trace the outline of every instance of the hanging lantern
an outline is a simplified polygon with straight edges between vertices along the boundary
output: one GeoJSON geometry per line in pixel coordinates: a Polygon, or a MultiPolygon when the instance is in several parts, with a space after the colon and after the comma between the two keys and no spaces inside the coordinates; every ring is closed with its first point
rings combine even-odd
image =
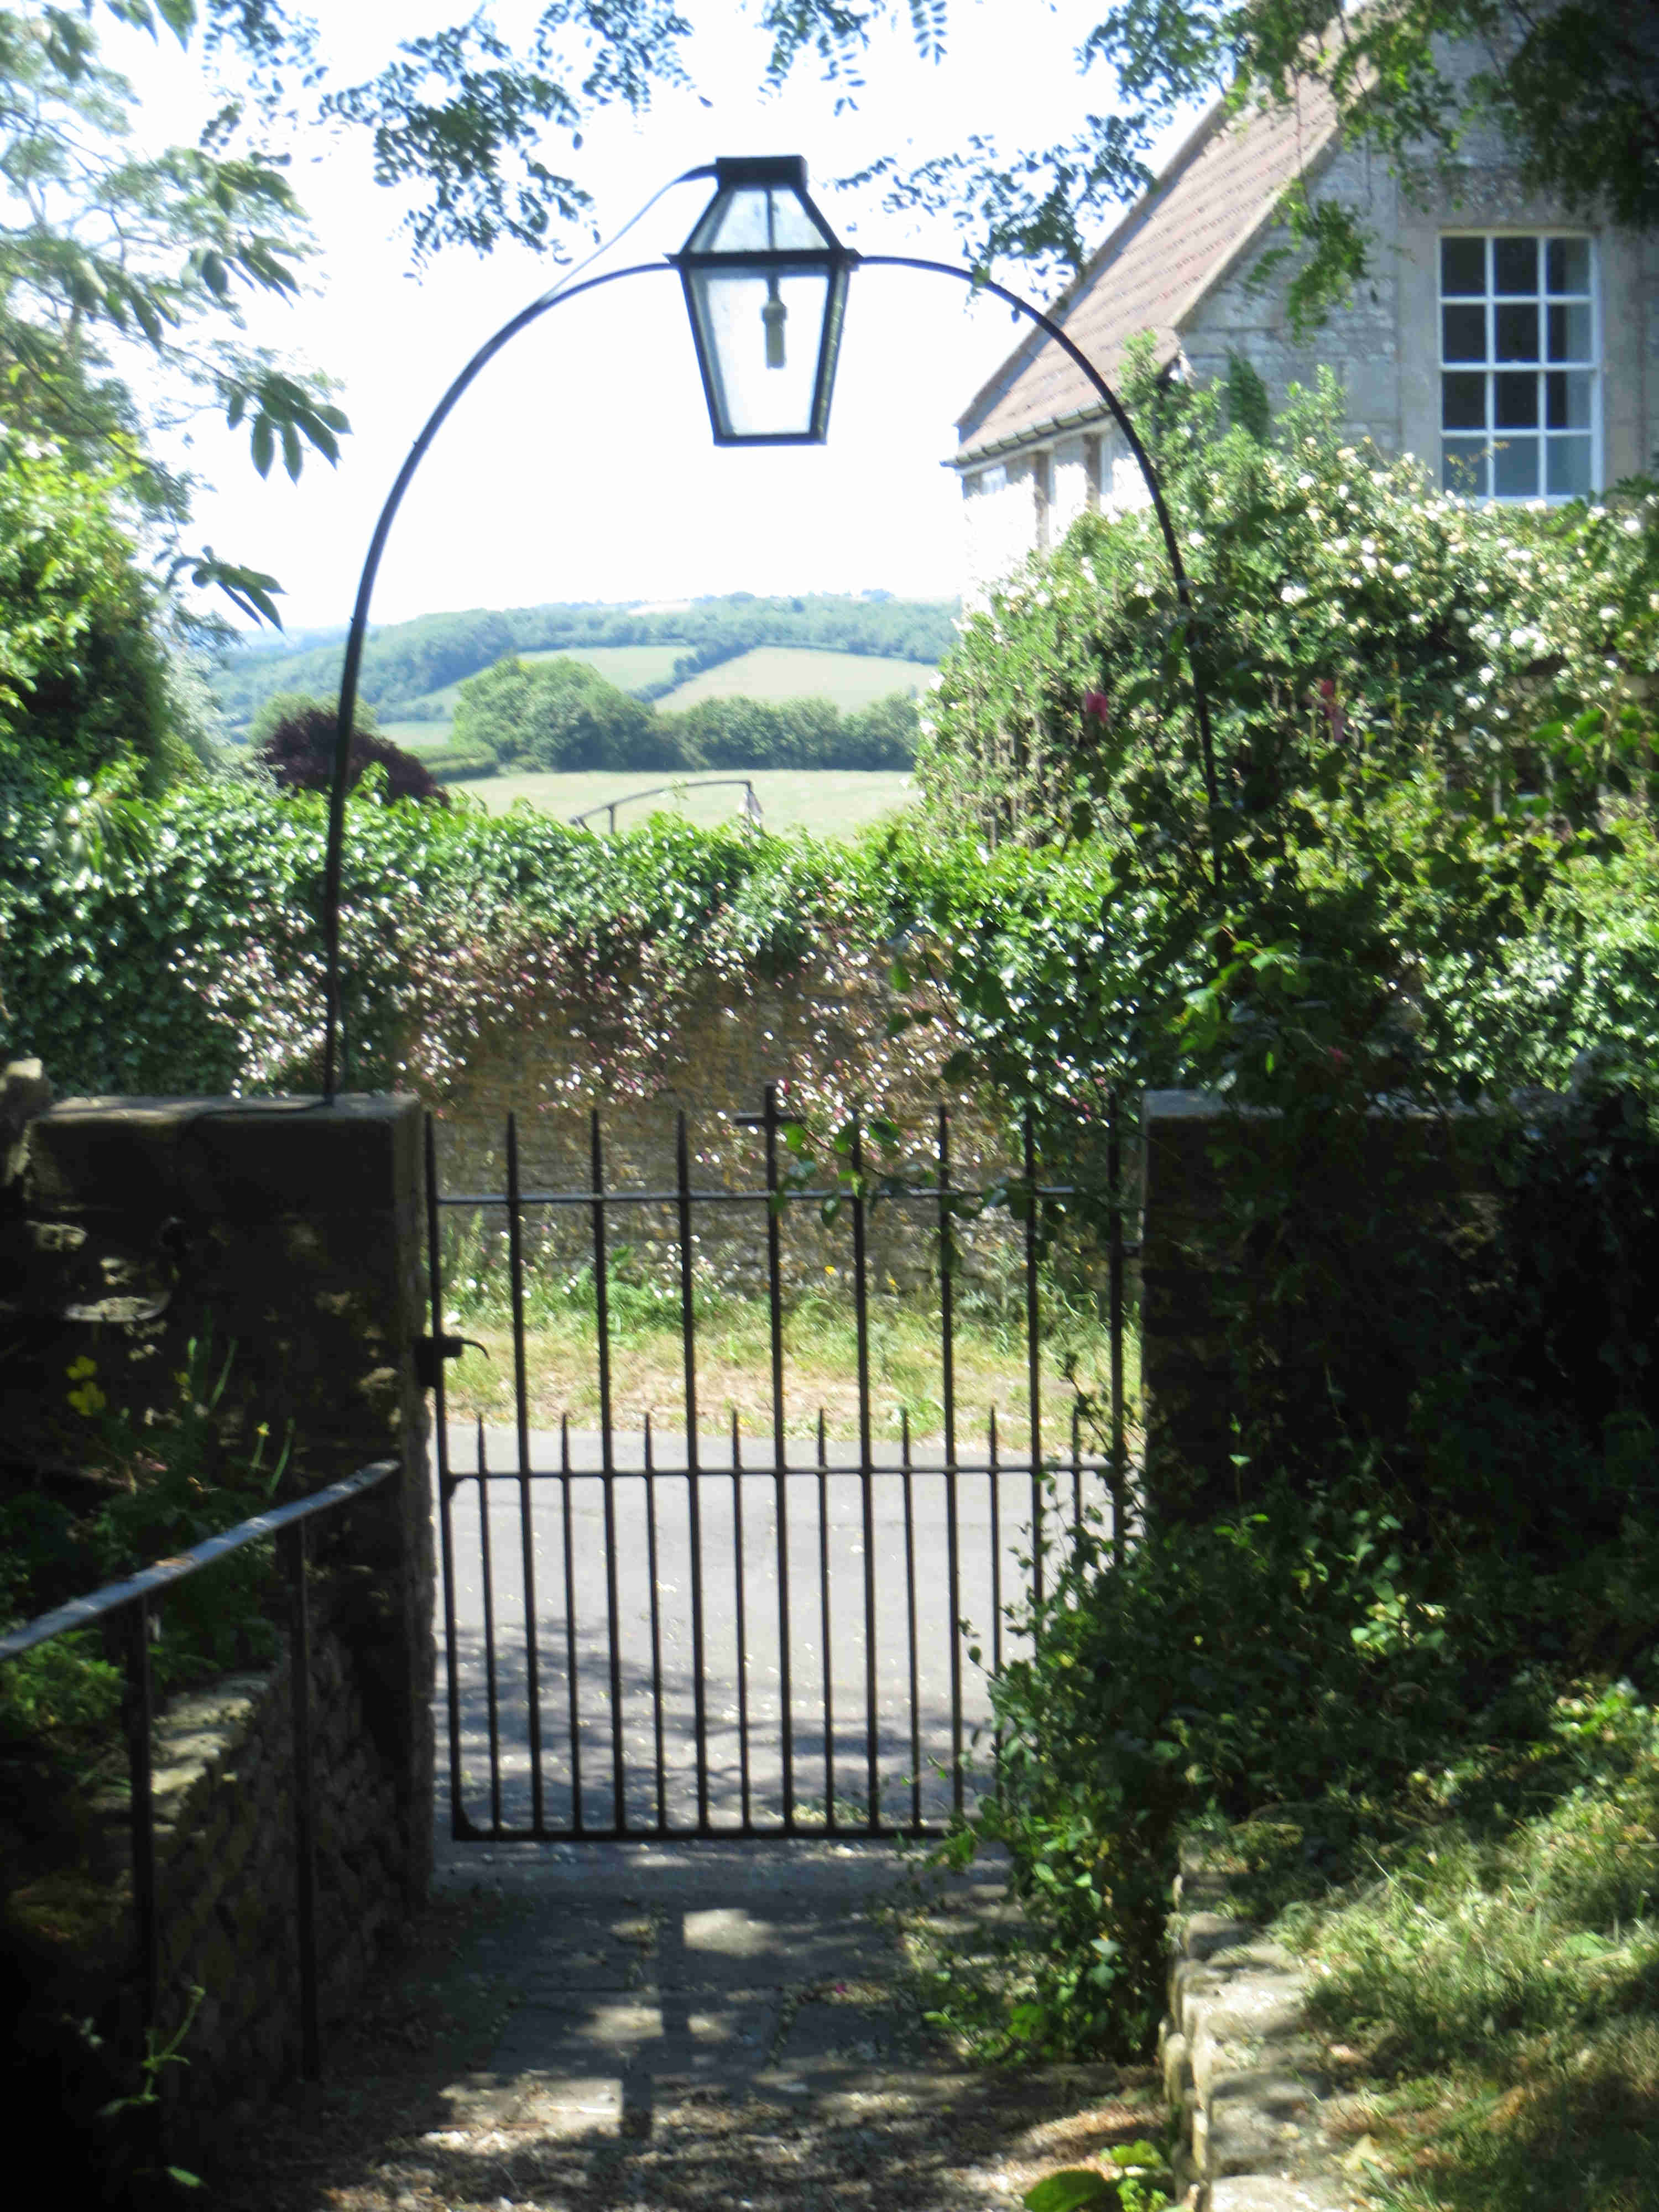
{"type": "Polygon", "coordinates": [[[850,271],[859,257],[839,243],[807,193],[805,163],[799,156],[720,160],[715,164],[716,191],[673,264],[681,274],[715,444],[726,445],[824,442],[850,271]]]}

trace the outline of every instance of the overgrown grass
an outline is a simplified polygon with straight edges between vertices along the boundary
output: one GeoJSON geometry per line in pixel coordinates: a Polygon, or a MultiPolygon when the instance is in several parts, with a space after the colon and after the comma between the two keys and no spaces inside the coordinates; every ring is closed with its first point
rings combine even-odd
{"type": "Polygon", "coordinates": [[[1310,2012],[1328,2037],[1333,2071],[1352,2094],[1349,2163],[1390,2212],[1650,2212],[1659,2204],[1659,1717],[1623,1686],[1559,1702],[1553,1735],[1528,1772],[1510,1772],[1510,1804],[1495,1796],[1475,1813],[1448,1813],[1444,1800],[1468,1777],[1423,1778],[1426,1833],[1377,1864],[1371,1877],[1322,1905],[1291,1907],[1277,1926],[1316,1969],[1310,2012]],[[1523,1811],[1527,1798],[1559,1787],[1565,1765],[1577,1778],[1540,1810],[1523,1811]]]}
{"type": "MultiPolygon", "coordinates": [[[[613,1419],[620,1425],[684,1426],[682,1299],[674,1268],[619,1246],[611,1252],[607,1283],[613,1419]]],[[[954,1386],[959,1446],[981,1449],[993,1407],[1004,1447],[1016,1456],[1029,1439],[1030,1406],[1023,1281],[1014,1274],[960,1285],[954,1303],[954,1386]]],[[[526,1364],[534,1425],[591,1426],[599,1419],[598,1336],[592,1267],[538,1258],[525,1269],[526,1364]]],[[[782,1316],[787,1434],[798,1440],[815,1437],[821,1410],[827,1438],[842,1442],[857,1437],[859,1351],[854,1305],[844,1275],[827,1275],[823,1289],[793,1289],[782,1316]]],[[[885,1282],[867,1301],[867,1356],[878,1439],[894,1445],[907,1416],[915,1443],[941,1441],[945,1410],[937,1287],[905,1292],[885,1282]]],[[[1084,1450],[1097,1454],[1106,1449],[1109,1340],[1107,1316],[1094,1295],[1046,1276],[1040,1288],[1041,1411],[1046,1452],[1069,1451],[1074,1407],[1084,1450]]],[[[473,1231],[453,1236],[445,1289],[448,1323],[483,1344],[489,1357],[465,1354],[447,1373],[447,1409],[452,1418],[511,1419],[514,1404],[509,1279],[498,1244],[473,1231]]],[[[771,1312],[765,1296],[717,1285],[700,1269],[692,1294],[702,1419],[724,1424],[734,1407],[745,1436],[771,1432],[771,1312]]],[[[1126,1394],[1133,1401],[1139,1379],[1133,1334],[1126,1340],[1126,1394]]]]}

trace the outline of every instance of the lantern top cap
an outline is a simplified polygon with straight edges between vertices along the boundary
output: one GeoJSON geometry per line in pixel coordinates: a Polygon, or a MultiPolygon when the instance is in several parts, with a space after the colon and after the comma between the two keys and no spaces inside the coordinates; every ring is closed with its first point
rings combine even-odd
{"type": "Polygon", "coordinates": [[[770,156],[718,157],[713,166],[718,190],[723,191],[733,186],[765,186],[795,191],[805,196],[809,185],[805,158],[796,154],[770,156]]]}
{"type": "Polygon", "coordinates": [[[800,155],[720,158],[712,166],[717,188],[676,261],[696,256],[805,256],[849,263],[856,258],[842,246],[808,193],[806,163],[800,155]]]}

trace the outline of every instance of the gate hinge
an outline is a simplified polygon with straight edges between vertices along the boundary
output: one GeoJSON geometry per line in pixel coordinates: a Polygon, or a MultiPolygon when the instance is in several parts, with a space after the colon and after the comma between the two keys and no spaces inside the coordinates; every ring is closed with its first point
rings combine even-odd
{"type": "Polygon", "coordinates": [[[435,1389],[439,1383],[441,1361],[458,1358],[466,1348],[477,1349],[489,1358],[488,1347],[478,1342],[459,1335],[443,1334],[434,1336],[428,1334],[416,1338],[415,1346],[415,1364],[417,1382],[422,1390],[435,1389]]]}

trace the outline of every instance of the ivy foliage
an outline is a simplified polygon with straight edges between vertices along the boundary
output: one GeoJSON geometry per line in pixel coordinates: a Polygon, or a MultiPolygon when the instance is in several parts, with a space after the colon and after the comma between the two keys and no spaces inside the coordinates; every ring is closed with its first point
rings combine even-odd
{"type": "MultiPolygon", "coordinates": [[[[665,818],[612,841],[524,809],[495,819],[459,804],[448,811],[392,800],[381,771],[371,765],[349,806],[342,890],[352,1082],[440,1092],[493,1023],[518,1020],[550,993],[567,1005],[634,1006],[643,1039],[662,1032],[678,977],[722,960],[763,971],[802,960],[818,944],[866,938],[868,898],[860,866],[839,848],[694,829],[665,818]]],[[[55,787],[0,795],[0,986],[9,1052],[40,1052],[61,1087],[125,1092],[264,1090],[314,1081],[320,1046],[321,936],[319,916],[326,834],[325,795],[278,791],[256,770],[175,788],[159,804],[128,805],[116,833],[76,845],[55,787]]]]}

